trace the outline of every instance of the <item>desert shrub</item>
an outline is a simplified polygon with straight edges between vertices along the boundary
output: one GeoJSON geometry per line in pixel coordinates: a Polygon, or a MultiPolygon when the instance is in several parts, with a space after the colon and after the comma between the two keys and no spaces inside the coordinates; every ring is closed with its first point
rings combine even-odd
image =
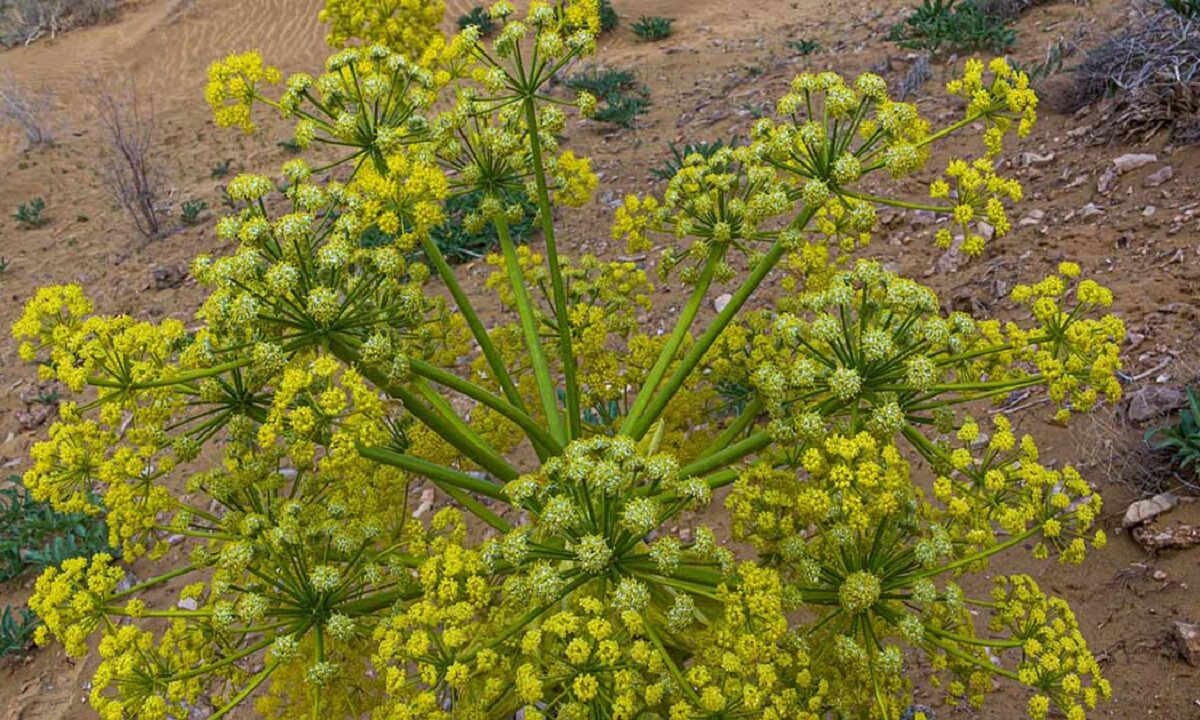
{"type": "Polygon", "coordinates": [[[610,0],[600,0],[599,9],[600,33],[606,33],[611,32],[618,27],[620,20],[619,15],[613,7],[610,0]]]}
{"type": "Polygon", "coordinates": [[[1172,11],[1186,18],[1195,18],[1200,15],[1200,0],[1163,0],[1165,6],[1172,11]]]}
{"type": "Polygon", "coordinates": [[[29,44],[46,35],[52,37],[69,30],[94,24],[109,19],[117,8],[118,0],[8,0],[0,5],[0,44],[7,46],[18,44],[29,44]]]}
{"type": "Polygon", "coordinates": [[[232,159],[225,159],[214,164],[210,171],[210,178],[214,180],[222,179],[228,175],[231,169],[232,159]]]}
{"type": "MultiPolygon", "coordinates": [[[[1122,321],[1105,313],[1113,297],[1072,262],[1011,294],[1018,311],[1004,321],[945,312],[934,291],[855,255],[876,230],[879,207],[917,207],[947,219],[934,239],[974,257],[985,249],[980,221],[1004,235],[1022,187],[994,162],[1009,138],[1030,132],[1037,98],[1005,61],[973,62],[948,87],[961,111],[937,128],[911,104],[892,101],[882,77],[800,74],[747,140],[679,170],[660,196],[630,194],[615,211],[610,235],[638,254],[663,245],[656,277],[631,262],[572,256],[558,216],[587,203],[599,182],[588,161],[562,145],[570,108],[547,88],[558,69],[594,51],[596,2],[536,6],[519,22],[500,4],[496,40],[484,46],[471,27],[416,65],[372,33],[332,57],[322,77],[293,76],[278,96],[267,87],[278,74],[255,53],[231,56],[212,67],[207,95],[221,124],[251,129],[257,104],[290,114],[304,143],[340,149],[343,181],[322,180],[302,157],[284,164],[285,191],[266,175],[240,175],[228,184],[236,208],[215,229],[234,248],[195,260],[193,273],[210,291],[194,326],[96,314],[80,286],[41,288],[14,327],[22,356],[88,399],[66,404],[23,478],[32,495],[68,512],[106,512],[127,561],[149,569],[176,537],[183,563],[125,588],[123,566],[105,553],[45,571],[30,604],[73,657],[104,635],[90,702],[101,715],[182,716],[204,698],[222,718],[251,698],[264,717],[511,718],[651,717],[898,718],[910,706],[910,675],[932,676],[954,701],[981,707],[998,680],[1029,686],[1032,718],[1060,711],[1080,718],[1110,693],[1069,606],[1024,575],[1000,575],[982,596],[966,589],[997,554],[1031,548],[1035,560],[1077,563],[1106,539],[1095,527],[1101,499],[1075,468],[1042,462],[1034,437],[1017,437],[1008,410],[983,406],[1019,390],[1045,390],[1058,423],[1118,397],[1122,321]],[[467,288],[432,240],[451,196],[480,192],[479,213],[499,239],[488,281],[467,288]],[[977,131],[982,137],[911,198],[902,193],[946,139],[977,131]],[[656,281],[685,295],[667,333],[645,319],[656,281]],[[515,245],[511,227],[528,219],[541,231],[537,247],[515,245]],[[407,500],[427,486],[438,504],[414,518],[407,500]],[[777,300],[754,296],[767,283],[781,290],[777,300]],[[716,515],[729,532],[714,531],[700,519],[716,515]],[[371,227],[392,241],[362,243],[371,227]]],[[[597,98],[581,93],[578,110],[591,112],[597,98]]]]}
{"type": "Polygon", "coordinates": [[[491,34],[495,30],[496,24],[486,9],[480,6],[475,6],[467,13],[460,16],[457,20],[457,24],[460,30],[466,29],[467,27],[474,26],[478,27],[482,35],[486,36],[491,34]]]}
{"type": "Polygon", "coordinates": [[[815,53],[820,50],[820,45],[818,41],[814,39],[799,39],[797,40],[791,40],[787,41],[788,47],[801,56],[807,56],[815,53]]]}
{"type": "MultiPolygon", "coordinates": [[[[47,502],[35,500],[24,486],[18,483],[0,488],[0,584],[49,567],[55,567],[72,558],[85,557],[108,550],[108,531],[103,520],[84,513],[63,513],[55,511],[47,502]]],[[[20,479],[14,477],[9,479],[10,484],[20,479]]]]}
{"type": "Polygon", "coordinates": [[[1174,425],[1155,428],[1147,432],[1146,439],[1152,449],[1169,453],[1176,467],[1188,477],[1190,486],[1196,487],[1197,476],[1200,476],[1200,398],[1194,389],[1188,389],[1188,406],[1180,411],[1177,421],[1174,425]]]}
{"type": "Polygon", "coordinates": [[[13,656],[19,656],[25,653],[34,643],[34,638],[36,631],[40,624],[35,614],[26,607],[15,608],[11,606],[6,606],[0,616],[0,660],[13,656]]]}
{"type": "Polygon", "coordinates": [[[41,227],[50,221],[44,214],[46,207],[46,201],[41,197],[35,197],[28,202],[20,204],[12,216],[23,228],[32,228],[41,227]]]}
{"type": "Polygon", "coordinates": [[[207,209],[207,204],[204,200],[191,199],[183,202],[180,207],[180,213],[182,221],[187,225],[196,225],[202,212],[207,209]]]}
{"type": "Polygon", "coordinates": [[[33,92],[23,89],[17,85],[11,74],[5,74],[0,80],[0,117],[19,128],[25,137],[29,146],[47,145],[53,143],[55,135],[53,118],[54,104],[47,94],[33,92]]]}
{"type": "Polygon", "coordinates": [[[893,26],[889,38],[903,47],[925,51],[936,55],[959,52],[972,52],[984,50],[999,54],[1005,53],[1015,43],[1016,35],[1004,18],[989,14],[976,0],[923,0],[923,4],[913,10],[905,20],[893,26]]]}
{"type": "Polygon", "coordinates": [[[650,104],[648,88],[637,81],[633,71],[600,67],[589,67],[567,78],[565,83],[568,88],[585,95],[586,114],[598,121],[610,123],[626,128],[631,127],[638,116],[647,113],[650,104]]]}
{"type": "Polygon", "coordinates": [[[668,38],[672,33],[673,18],[669,18],[658,16],[643,16],[630,27],[633,33],[644,40],[651,41],[658,41],[668,38]]]}
{"type": "Polygon", "coordinates": [[[693,162],[707,161],[723,149],[736,147],[738,143],[738,136],[734,135],[728,142],[723,138],[711,142],[705,141],[686,143],[681,147],[672,141],[667,144],[672,157],[662,161],[659,165],[651,170],[651,174],[657,179],[669,181],[685,167],[692,156],[698,156],[693,162]]]}
{"type": "Polygon", "coordinates": [[[1133,5],[1133,19],[1117,32],[1086,52],[1078,65],[1072,68],[1070,83],[1055,99],[1062,110],[1072,111],[1107,98],[1112,110],[1106,132],[1127,137],[1146,136],[1169,127],[1175,140],[1186,143],[1200,140],[1200,68],[1200,36],[1194,20],[1157,3],[1140,2],[1133,5]]]}
{"type": "Polygon", "coordinates": [[[104,152],[102,178],[112,198],[124,208],[142,238],[151,239],[159,237],[162,231],[162,197],[163,175],[154,155],[155,123],[153,103],[142,96],[132,87],[125,91],[117,91],[103,86],[95,95],[95,105],[107,142],[104,152]]]}

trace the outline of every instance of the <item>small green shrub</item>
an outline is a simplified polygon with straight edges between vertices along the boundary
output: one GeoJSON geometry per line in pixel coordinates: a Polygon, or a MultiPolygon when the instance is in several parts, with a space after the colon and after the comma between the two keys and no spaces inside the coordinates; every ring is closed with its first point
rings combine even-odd
{"type": "Polygon", "coordinates": [[[648,41],[658,41],[671,37],[674,19],[657,16],[644,16],[631,26],[632,31],[639,37],[648,41]]]}
{"type": "Polygon", "coordinates": [[[588,92],[602,102],[595,111],[593,119],[627,128],[632,126],[637,117],[646,113],[650,105],[649,90],[643,85],[639,85],[633,71],[593,67],[586,69],[567,79],[566,85],[577,92],[588,92]]]}
{"type": "Polygon", "coordinates": [[[9,478],[11,486],[0,488],[0,582],[6,582],[23,576],[27,573],[57,566],[66,560],[108,550],[108,531],[104,520],[81,513],[61,513],[53,510],[48,503],[33,499],[16,476],[9,478]]]}
{"type": "Polygon", "coordinates": [[[33,644],[34,634],[40,622],[28,608],[22,607],[15,613],[13,606],[6,606],[0,616],[0,659],[22,654],[33,644]]]}
{"type": "Polygon", "coordinates": [[[460,30],[473,26],[478,27],[481,34],[485,36],[489,35],[495,31],[496,27],[496,23],[485,8],[479,6],[475,6],[467,13],[460,16],[457,20],[457,24],[460,30]]]}
{"type": "Polygon", "coordinates": [[[938,54],[961,52],[987,51],[1002,54],[1014,46],[1016,34],[1004,19],[990,15],[973,0],[923,0],[923,4],[917,8],[903,21],[893,26],[890,33],[890,39],[902,47],[938,54]]]}
{"type": "Polygon", "coordinates": [[[1146,437],[1147,442],[1153,449],[1170,452],[1176,465],[1182,470],[1190,470],[1193,475],[1200,475],[1200,399],[1194,389],[1188,389],[1188,406],[1180,412],[1175,425],[1156,428],[1147,432],[1146,437]]]}
{"type": "Polygon", "coordinates": [[[607,33],[613,31],[618,27],[620,19],[619,16],[611,4],[611,0],[601,0],[599,9],[601,33],[607,33]]]}
{"type": "Polygon", "coordinates": [[[184,201],[181,205],[181,218],[185,224],[191,226],[197,224],[199,217],[203,211],[207,209],[207,203],[202,200],[191,199],[184,201]]]}
{"type": "Polygon", "coordinates": [[[712,142],[704,141],[685,144],[679,147],[673,142],[667,143],[672,157],[663,160],[658,166],[652,169],[651,173],[657,179],[670,181],[685,164],[688,157],[694,154],[698,154],[707,160],[721,149],[735,147],[738,142],[738,136],[734,135],[727,143],[723,138],[712,142]]]}
{"type": "Polygon", "coordinates": [[[210,177],[214,180],[222,179],[228,175],[231,169],[232,159],[226,159],[215,164],[210,171],[210,177]]]}
{"type": "Polygon", "coordinates": [[[294,138],[289,138],[284,140],[277,142],[277,146],[289,153],[296,154],[300,152],[302,148],[298,141],[294,138]]]}
{"type": "Polygon", "coordinates": [[[8,259],[4,257],[0,257],[0,276],[6,273],[9,267],[9,263],[8,259]]]}
{"type": "Polygon", "coordinates": [[[796,40],[788,40],[787,46],[801,56],[807,56],[815,53],[820,50],[820,45],[815,39],[800,39],[796,40]]]}
{"type": "Polygon", "coordinates": [[[1164,0],[1164,3],[1167,8],[1187,18],[1194,18],[1200,16],[1200,0],[1164,0]]]}
{"type": "Polygon", "coordinates": [[[19,205],[18,210],[11,216],[25,228],[31,228],[43,226],[48,222],[48,218],[43,214],[46,207],[46,203],[42,197],[36,197],[27,203],[19,205]]]}

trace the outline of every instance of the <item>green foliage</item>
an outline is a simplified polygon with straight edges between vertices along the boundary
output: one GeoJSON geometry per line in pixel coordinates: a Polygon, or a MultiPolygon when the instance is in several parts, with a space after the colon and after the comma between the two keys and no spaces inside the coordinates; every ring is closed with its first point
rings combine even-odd
{"type": "Polygon", "coordinates": [[[43,214],[46,207],[46,203],[42,197],[35,197],[29,203],[20,205],[17,210],[12,216],[16,220],[25,228],[31,228],[43,226],[49,221],[43,214]]]}
{"type": "Polygon", "coordinates": [[[232,159],[226,159],[215,164],[210,171],[210,177],[214,180],[221,179],[227,176],[231,169],[232,159]]]}
{"type": "Polygon", "coordinates": [[[923,0],[923,4],[917,8],[903,21],[893,26],[889,38],[903,47],[938,54],[962,52],[990,51],[1001,55],[1015,44],[1016,34],[1004,19],[990,15],[973,0],[923,0]]]}
{"type": "Polygon", "coordinates": [[[27,490],[15,476],[9,479],[12,485],[0,489],[0,582],[6,582],[22,576],[29,572],[57,566],[71,558],[91,555],[108,550],[108,531],[104,521],[81,513],[61,513],[53,510],[48,503],[32,499],[27,490]]]}
{"type": "Polygon", "coordinates": [[[631,26],[632,31],[639,37],[648,41],[658,41],[663,40],[671,36],[674,19],[658,16],[644,16],[631,26]]]}
{"type": "Polygon", "coordinates": [[[495,31],[496,27],[496,23],[485,8],[481,6],[474,6],[469,12],[460,16],[457,20],[458,29],[465,29],[472,26],[478,27],[481,34],[485,36],[489,35],[495,31]]]}
{"type": "Polygon", "coordinates": [[[290,138],[277,142],[277,146],[292,154],[298,154],[303,149],[299,142],[294,138],[290,138]]]}
{"type": "Polygon", "coordinates": [[[200,214],[207,209],[207,203],[202,200],[193,199],[184,201],[181,205],[181,217],[184,223],[189,226],[197,224],[200,214]]]}
{"type": "Polygon", "coordinates": [[[14,612],[14,606],[6,606],[0,616],[0,659],[22,654],[32,645],[35,631],[40,624],[34,613],[27,608],[21,607],[18,612],[14,612]]]}
{"type": "Polygon", "coordinates": [[[815,53],[820,50],[820,44],[814,39],[800,39],[796,40],[788,40],[787,46],[801,56],[807,56],[815,53]]]}
{"type": "Polygon", "coordinates": [[[1170,452],[1179,468],[1185,470],[1191,469],[1195,474],[1200,475],[1200,399],[1194,389],[1188,389],[1188,407],[1180,412],[1176,425],[1156,428],[1147,432],[1146,438],[1153,449],[1170,452]]]}
{"type": "Polygon", "coordinates": [[[6,273],[9,267],[9,263],[8,259],[4,257],[0,257],[0,276],[6,273]]]}
{"type": "Polygon", "coordinates": [[[626,128],[631,127],[637,117],[646,113],[650,104],[648,88],[638,83],[633,71],[595,67],[583,70],[567,79],[566,85],[577,92],[589,92],[602,102],[592,117],[596,120],[609,123],[626,128]]]}
{"type": "Polygon", "coordinates": [[[1200,16],[1200,0],[1164,0],[1164,3],[1167,8],[1187,18],[1194,18],[1200,16]]]}
{"type": "Polygon", "coordinates": [[[618,14],[612,6],[610,0],[601,0],[599,10],[601,29],[602,34],[614,31],[619,24],[620,19],[618,14]]]}
{"type": "Polygon", "coordinates": [[[738,136],[734,135],[727,143],[724,137],[713,142],[705,141],[684,144],[680,147],[673,142],[667,143],[672,157],[663,160],[657,167],[653,168],[651,172],[654,177],[661,180],[671,180],[684,165],[689,156],[697,154],[706,160],[710,158],[720,149],[736,147],[738,143],[738,136]]]}

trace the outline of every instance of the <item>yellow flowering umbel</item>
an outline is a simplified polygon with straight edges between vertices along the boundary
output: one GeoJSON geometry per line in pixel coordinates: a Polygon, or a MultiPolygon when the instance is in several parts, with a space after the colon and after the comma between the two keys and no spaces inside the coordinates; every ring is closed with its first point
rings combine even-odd
{"type": "Polygon", "coordinates": [[[667,333],[645,326],[654,288],[644,266],[562,253],[554,210],[587,204],[598,183],[588,159],[561,145],[571,105],[588,114],[596,98],[563,98],[551,82],[564,67],[596,50],[597,0],[493,4],[496,38],[485,46],[476,27],[444,38],[441,1],[326,2],[333,53],[320,76],[292,75],[276,98],[266,94],[282,77],[253,52],[214,63],[206,93],[219,124],[254,132],[253,106],[264,103],[292,120],[301,151],[276,177],[245,174],[228,183],[234,209],[214,227],[226,250],[196,259],[192,273],[209,291],[193,325],[98,315],[79,286],[40,289],[14,327],[22,358],[78,395],[34,449],[24,484],[59,510],[104,515],[123,562],[167,563],[162,574],[136,581],[109,553],[69,561],[38,578],[30,605],[45,622],[37,640],[58,639],[70,655],[100,654],[88,702],[106,720],[164,720],[206,703],[220,719],[248,702],[264,717],[411,720],[718,718],[895,720],[910,706],[910,664],[921,654],[951,701],[980,705],[998,678],[1030,687],[1029,716],[1081,718],[1110,692],[1068,606],[1023,576],[998,578],[990,600],[970,597],[959,582],[1003,551],[1029,544],[1035,559],[1077,563],[1102,544],[1099,497],[1077,469],[1045,462],[1006,402],[1014,392],[1045,392],[1059,422],[1119,397],[1121,321],[1103,314],[1113,297],[1073,263],[1011,293],[1021,315],[1006,323],[944,311],[932,290],[852,256],[873,237],[879,207],[925,210],[953,220],[936,241],[978,254],[987,222],[1001,236],[1022,188],[995,170],[1005,134],[1025,135],[1037,114],[1027,78],[1004,62],[971,63],[949,90],[966,101],[962,118],[940,129],[889,95],[881,77],[801,74],[744,146],[688,157],[660,197],[630,195],[616,211],[612,231],[640,253],[662,243],[658,282],[679,283],[687,297],[667,333]],[[498,238],[486,283],[468,293],[431,235],[462,197],[478,200],[460,222],[498,238]],[[985,127],[980,157],[952,160],[923,201],[865,191],[864,177],[908,177],[929,163],[935,142],[976,125],[985,127]],[[784,291],[778,302],[749,312],[745,304],[772,277],[784,291]],[[729,285],[729,299],[706,325],[699,320],[713,292],[729,285]],[[438,510],[409,507],[413,491],[436,489],[438,510]],[[696,522],[725,510],[730,537],[696,522]],[[536,244],[517,247],[513,227],[536,226],[536,244]],[[498,311],[485,318],[476,308],[478,292],[493,294],[498,311]],[[333,162],[314,168],[312,146],[327,146],[333,162]]]}

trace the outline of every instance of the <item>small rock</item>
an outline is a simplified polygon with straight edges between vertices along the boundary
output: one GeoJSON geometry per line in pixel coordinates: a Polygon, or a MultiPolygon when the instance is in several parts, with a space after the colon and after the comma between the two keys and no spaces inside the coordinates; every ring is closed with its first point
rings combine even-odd
{"type": "Polygon", "coordinates": [[[1144,183],[1145,187],[1157,187],[1172,179],[1174,175],[1173,166],[1167,165],[1160,169],[1145,178],[1144,183]]]}
{"type": "Polygon", "coordinates": [[[1155,496],[1149,499],[1137,501],[1129,505],[1123,519],[1123,527],[1130,528],[1140,525],[1174,508],[1178,503],[1178,497],[1171,493],[1167,492],[1155,496]]]}
{"type": "Polygon", "coordinates": [[[1033,226],[1041,223],[1045,216],[1045,211],[1038,209],[1033,209],[1029,213],[1019,221],[1019,225],[1024,226],[1033,226]]]}
{"type": "Polygon", "coordinates": [[[1097,183],[1097,191],[1102,194],[1109,194],[1115,186],[1116,176],[1116,172],[1114,168],[1108,167],[1100,176],[1097,183]]]}
{"type": "Polygon", "coordinates": [[[1180,621],[1174,623],[1175,636],[1179,651],[1183,658],[1191,665],[1195,667],[1200,667],[1200,625],[1191,624],[1180,621]]]}
{"type": "Polygon", "coordinates": [[[188,597],[190,598],[185,598],[178,601],[177,606],[181,609],[188,611],[194,611],[198,609],[198,603],[196,599],[188,597]]]}
{"type": "Polygon", "coordinates": [[[713,304],[715,309],[718,313],[723,311],[729,304],[732,300],[732,294],[725,293],[714,299],[713,304]]]}
{"type": "Polygon", "coordinates": [[[187,277],[187,269],[178,265],[165,266],[159,265],[152,268],[152,274],[153,286],[155,290],[160,290],[178,288],[184,281],[187,277]]]}
{"type": "Polygon", "coordinates": [[[1031,152],[1023,152],[1019,157],[1020,164],[1025,167],[1039,167],[1048,165],[1054,162],[1056,156],[1053,152],[1042,154],[1031,152]]]}
{"type": "Polygon", "coordinates": [[[1104,210],[1100,208],[1094,203],[1089,203],[1080,210],[1080,217],[1084,219],[1092,218],[1104,214],[1104,210]]]}
{"type": "Polygon", "coordinates": [[[1157,210],[1156,206],[1150,205],[1145,207],[1142,213],[1143,217],[1150,217],[1154,215],[1157,210]]]}
{"type": "Polygon", "coordinates": [[[916,227],[932,225],[937,220],[937,215],[931,211],[921,210],[915,210],[910,224],[916,227]]]}
{"type": "Polygon", "coordinates": [[[1184,393],[1178,388],[1149,385],[1132,392],[1129,396],[1126,413],[1129,421],[1136,423],[1141,423],[1169,412],[1184,405],[1187,399],[1184,393]]]}
{"type": "Polygon", "coordinates": [[[1113,159],[1113,166],[1119,174],[1123,174],[1127,172],[1135,170],[1158,161],[1157,156],[1152,154],[1126,154],[1113,159]]]}
{"type": "Polygon", "coordinates": [[[977,223],[977,228],[979,235],[983,237],[987,241],[991,241],[995,236],[995,226],[983,221],[977,223]]]}
{"type": "Polygon", "coordinates": [[[1167,573],[1161,570],[1155,570],[1152,574],[1152,578],[1156,581],[1162,582],[1168,578],[1167,573]]]}

